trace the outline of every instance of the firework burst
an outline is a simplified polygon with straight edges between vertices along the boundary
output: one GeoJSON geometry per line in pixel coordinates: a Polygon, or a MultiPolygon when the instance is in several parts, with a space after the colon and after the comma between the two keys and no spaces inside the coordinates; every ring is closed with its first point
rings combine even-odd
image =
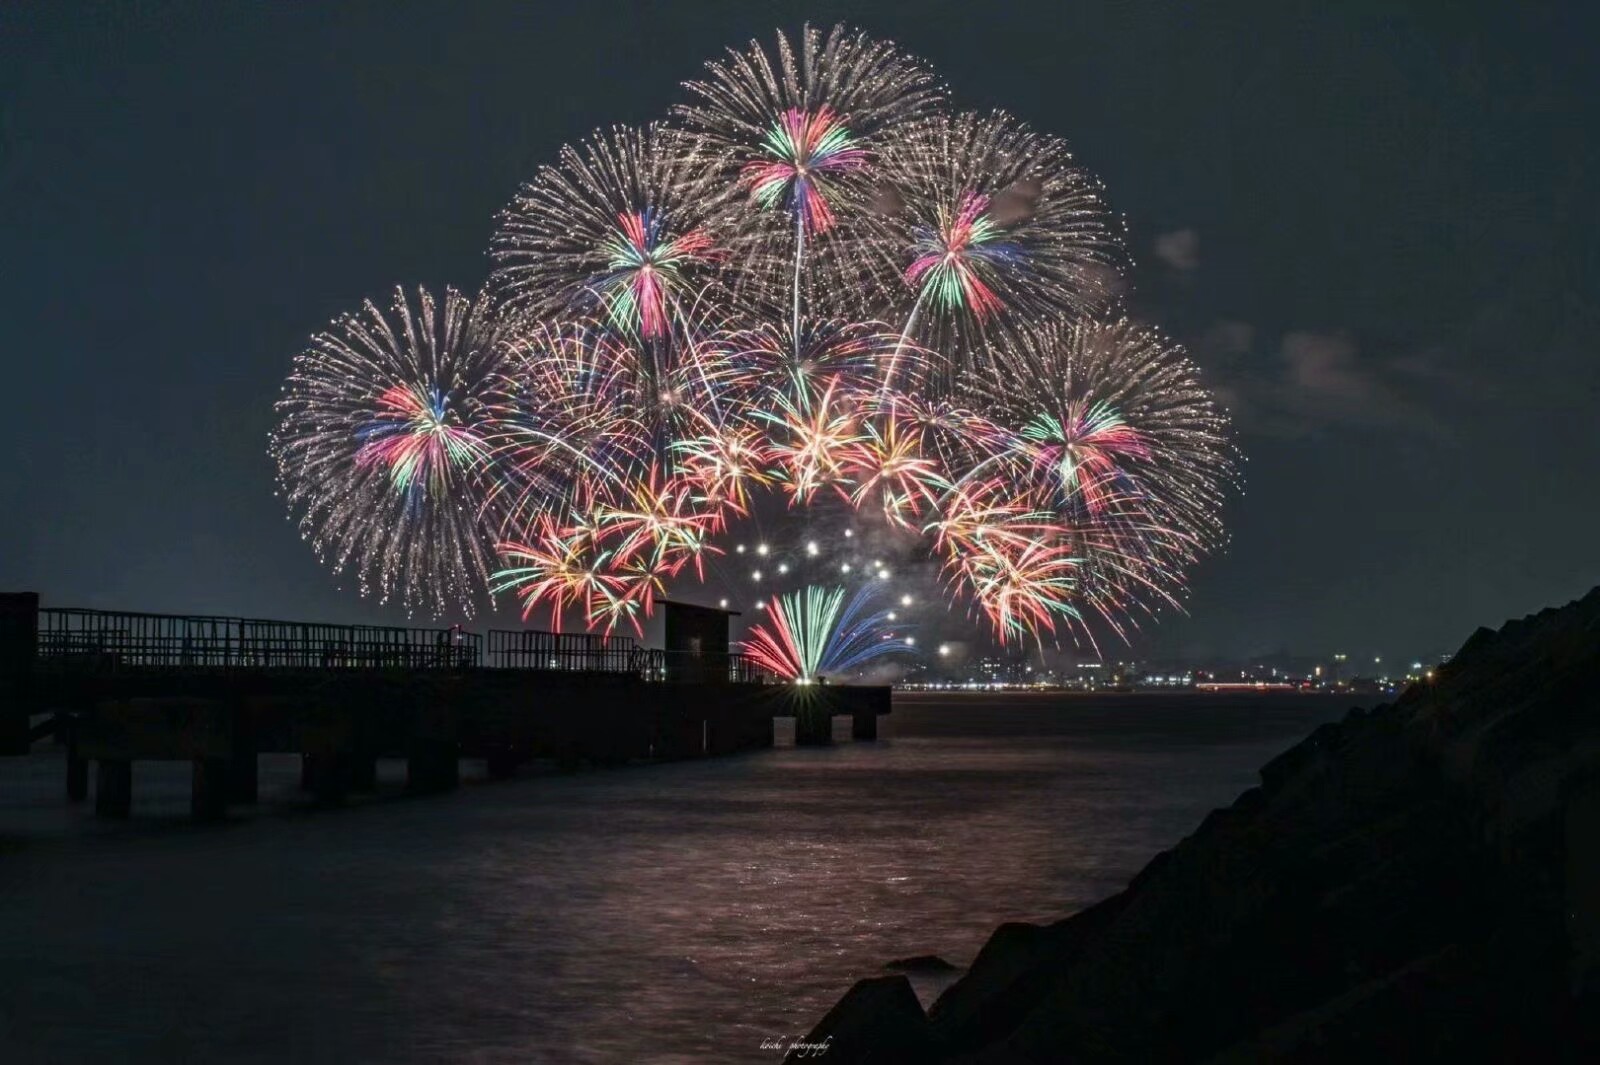
{"type": "Polygon", "coordinates": [[[895,177],[902,201],[895,217],[896,258],[902,270],[899,284],[866,304],[869,312],[904,325],[906,334],[955,368],[986,363],[990,347],[1020,327],[1095,314],[1104,306],[1121,261],[1119,234],[1102,200],[1100,184],[1077,166],[1060,140],[1038,134],[1007,114],[934,115],[909,126],[904,137],[893,143],[884,165],[895,177]]]}
{"type": "Polygon", "coordinates": [[[911,644],[890,629],[890,610],[872,608],[874,592],[870,585],[858,590],[846,603],[844,588],[811,587],[775,597],[765,604],[765,620],[752,627],[740,649],[757,665],[790,680],[804,682],[857,669],[868,663],[887,656],[915,654],[911,644]]]}
{"type": "Polygon", "coordinates": [[[424,290],[412,301],[398,288],[388,314],[369,301],[357,312],[339,318],[298,356],[277,406],[279,421],[271,442],[280,491],[318,555],[337,571],[354,571],[363,594],[398,598],[407,610],[472,609],[474,597],[483,590],[491,558],[483,479],[490,451],[482,431],[482,402],[494,370],[497,347],[516,321],[495,315],[486,296],[470,299],[448,288],[440,302],[424,290]]]}
{"type": "MultiPolygon", "coordinates": [[[[890,44],[840,27],[809,28],[713,60],[668,124],[596,132],[538,172],[497,219],[489,299],[398,297],[391,313],[367,306],[315,337],[289,376],[272,445],[284,496],[320,555],[379,595],[442,612],[487,584],[520,600],[525,616],[580,617],[589,627],[639,626],[669,582],[703,578],[712,538],[741,518],[757,524],[782,506],[847,508],[885,545],[922,537],[947,586],[1005,642],[1128,634],[1146,616],[1178,602],[1191,565],[1224,542],[1218,511],[1236,476],[1227,423],[1181,351],[1152,330],[1107,317],[1123,263],[1119,225],[1062,143],[1004,114],[945,114],[931,71],[890,44]]],[[[886,614],[838,589],[775,599],[750,649],[792,677],[854,667],[887,638],[886,614]]],[[[775,559],[775,575],[801,560],[775,559]]],[[[819,549],[808,526],[806,559],[819,549]]]]}
{"type": "Polygon", "coordinates": [[[665,335],[684,305],[694,302],[723,257],[709,224],[719,200],[709,171],[691,140],[655,125],[639,130],[623,128],[596,134],[580,146],[563,148],[559,164],[541,171],[501,214],[490,250],[497,265],[492,281],[506,305],[523,308],[541,320],[567,315],[597,315],[613,328],[650,340],[665,335]]]}
{"type": "Polygon", "coordinates": [[[861,271],[893,272],[894,264],[882,254],[883,219],[872,209],[885,179],[877,163],[907,123],[929,112],[941,99],[928,68],[890,45],[837,25],[825,35],[810,25],[793,41],[780,32],[771,51],[756,42],[707,65],[706,78],[684,85],[694,101],[675,110],[677,117],[720,163],[720,179],[729,196],[727,228],[738,234],[737,258],[744,264],[742,291],[775,308],[787,293],[793,336],[799,336],[808,251],[819,283],[825,290],[859,284],[861,271]]]}
{"type": "MultiPolygon", "coordinates": [[[[1003,364],[991,372],[962,377],[958,391],[991,422],[991,453],[962,475],[945,500],[936,542],[958,555],[977,546],[1014,555],[1050,542],[1072,558],[1072,579],[1047,585],[1076,591],[1073,613],[1049,610],[1076,621],[1092,614],[1124,636],[1129,619],[1161,605],[1176,605],[1185,570],[1222,540],[1217,508],[1236,478],[1225,416],[1201,385],[1184,353],[1151,329],[1123,321],[1047,329],[1005,351],[1003,364]]],[[[982,574],[957,566],[948,572],[979,601],[995,601],[985,587],[1006,588],[1013,572],[1000,567],[982,574]]],[[[1042,621],[1043,614],[1008,614],[1042,621]]],[[[989,611],[1001,630],[1002,616],[989,611]]],[[[1048,556],[1027,555],[1035,564],[1048,556]]]]}

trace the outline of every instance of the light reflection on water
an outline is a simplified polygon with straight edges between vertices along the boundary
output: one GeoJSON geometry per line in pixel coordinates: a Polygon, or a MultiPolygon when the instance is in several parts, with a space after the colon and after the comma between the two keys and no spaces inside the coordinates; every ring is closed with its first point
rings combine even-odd
{"type": "MultiPolygon", "coordinates": [[[[59,804],[59,765],[39,756],[25,763],[37,777],[0,791],[0,1034],[8,1061],[108,1056],[152,1060],[778,1061],[761,1040],[802,1035],[853,981],[897,957],[934,952],[964,966],[1001,920],[1053,920],[1118,889],[1146,861],[1252,782],[1258,765],[1343,706],[1309,698],[1209,700],[899,697],[890,741],[470,786],[449,797],[372,804],[339,813],[272,813],[218,829],[184,827],[183,766],[138,767],[134,823],[107,827],[59,804]]],[[[293,760],[274,760],[270,783],[290,789],[293,760]]],[[[945,981],[917,981],[927,1002],[945,981]]]]}

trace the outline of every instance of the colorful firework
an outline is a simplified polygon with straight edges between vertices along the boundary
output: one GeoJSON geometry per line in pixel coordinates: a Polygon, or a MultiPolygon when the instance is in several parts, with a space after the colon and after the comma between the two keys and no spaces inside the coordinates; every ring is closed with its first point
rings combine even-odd
{"type": "Polygon", "coordinates": [[[1004,348],[993,371],[962,378],[959,393],[998,428],[993,455],[976,467],[981,477],[1002,476],[1033,506],[1074,520],[1087,516],[1108,527],[1128,524],[1146,536],[1152,528],[1168,529],[1168,546],[1183,545],[1180,556],[1221,543],[1220,504],[1236,478],[1226,416],[1199,380],[1185,352],[1152,328],[1123,320],[1047,327],[1004,348]]]}
{"type": "Polygon", "coordinates": [[[846,604],[844,588],[808,587],[799,591],[774,597],[765,604],[765,620],[752,627],[740,648],[755,664],[785,678],[802,683],[855,670],[886,656],[915,654],[912,645],[892,631],[888,609],[872,610],[874,591],[870,585],[856,592],[846,604]]]}
{"type": "Polygon", "coordinates": [[[895,401],[876,404],[864,421],[863,430],[847,461],[846,477],[853,485],[849,498],[853,506],[860,507],[866,500],[876,498],[890,524],[903,529],[914,528],[913,520],[936,507],[940,497],[952,488],[939,463],[924,448],[924,428],[914,417],[904,416],[895,401]]]}
{"type": "Polygon", "coordinates": [[[507,305],[527,309],[536,318],[596,314],[612,327],[649,339],[664,336],[682,304],[694,301],[723,258],[708,223],[718,201],[711,174],[688,139],[654,125],[640,130],[621,128],[595,135],[578,148],[563,148],[559,165],[542,170],[501,215],[490,249],[497,266],[492,282],[507,305]]]}
{"type": "Polygon", "coordinates": [[[521,601],[524,620],[531,617],[542,607],[547,612],[553,630],[560,632],[566,612],[580,609],[586,626],[611,631],[624,620],[642,632],[638,617],[649,615],[661,586],[659,576],[644,566],[618,560],[616,550],[603,545],[599,530],[592,525],[563,526],[546,514],[538,519],[527,542],[501,542],[496,549],[509,565],[494,574],[495,592],[512,591],[521,601]]]}
{"type": "MultiPolygon", "coordinates": [[[[751,400],[768,409],[785,404],[805,413],[830,389],[837,393],[864,397],[880,389],[885,371],[902,339],[891,328],[875,322],[824,321],[804,324],[798,336],[780,328],[769,327],[733,333],[722,343],[726,360],[737,364],[752,386],[751,400]]],[[[911,365],[920,354],[920,349],[905,348],[902,357],[911,365]]]]}
{"type": "Polygon", "coordinates": [[[807,503],[819,490],[831,487],[846,501],[850,498],[848,474],[851,454],[864,440],[859,398],[834,383],[829,384],[820,397],[808,403],[791,402],[787,397],[778,397],[777,411],[758,414],[772,425],[772,441],[767,451],[774,465],[774,474],[793,503],[807,503]]]}
{"type": "MultiPolygon", "coordinates": [[[[425,295],[417,314],[399,299],[396,325],[370,306],[316,338],[291,375],[273,444],[284,492],[321,555],[360,574],[363,587],[443,610],[482,585],[498,551],[493,591],[514,593],[527,615],[580,616],[588,627],[639,626],[669,581],[703,576],[711,538],[739,517],[761,522],[763,489],[797,507],[832,499],[874,519],[882,543],[924,535],[947,583],[1006,642],[1127,634],[1142,616],[1178,602],[1186,570],[1223,541],[1218,508],[1236,478],[1225,421],[1180,351],[1149,329],[1101,318],[1118,284],[1121,241],[1095,181],[1075,166],[1061,143],[1003,115],[944,115],[930,71],[889,44],[837,27],[825,35],[812,29],[715,60],[675,114],[682,125],[598,132],[537,174],[500,217],[491,250],[501,314],[450,292],[439,314],[425,295]]],[[[795,676],[852,658],[835,640],[869,617],[865,604],[814,588],[815,598],[771,605],[766,652],[791,659],[795,676]]]]}
{"type": "Polygon", "coordinates": [[[421,290],[414,303],[398,288],[389,314],[367,301],[359,312],[340,317],[297,358],[276,408],[280,419],[271,441],[280,491],[318,556],[339,572],[354,571],[362,593],[398,598],[407,610],[472,610],[476,596],[484,590],[493,539],[483,506],[489,447],[483,434],[482,404],[501,342],[519,323],[494,314],[487,296],[470,299],[449,288],[440,302],[421,290]]]}
{"type": "Polygon", "coordinates": [[[1185,354],[1154,331],[1125,321],[1046,329],[1007,350],[993,372],[964,376],[959,390],[992,423],[991,453],[957,479],[933,531],[955,585],[973,594],[1000,630],[1014,618],[1043,625],[1045,614],[1001,608],[997,593],[1012,586],[1024,569],[973,570],[959,561],[968,554],[1002,554],[1029,561],[1027,572],[1052,576],[1043,587],[1058,590],[1072,612],[1045,611],[1077,621],[1092,615],[1123,636],[1133,616],[1177,603],[1185,570],[1222,539],[1216,510],[1235,478],[1225,416],[1199,384],[1185,354]],[[1048,557],[1035,548],[1052,543],[1071,556],[1073,573],[1038,568],[1048,557]]]}
{"type": "Polygon", "coordinates": [[[928,68],[886,43],[836,25],[827,35],[808,25],[793,42],[781,32],[771,53],[757,42],[708,64],[706,78],[685,85],[695,102],[675,109],[675,115],[704,145],[725,189],[748,191],[743,204],[728,196],[725,226],[735,234],[737,260],[742,263],[740,291],[753,302],[776,308],[782,293],[788,297],[792,336],[799,336],[808,246],[815,245],[817,282],[827,291],[858,283],[857,274],[864,269],[890,277],[897,267],[886,254],[884,219],[871,209],[884,178],[875,164],[908,123],[928,113],[941,99],[928,68]]]}
{"type": "Polygon", "coordinates": [[[987,363],[990,347],[1015,330],[1046,322],[1098,313],[1112,292],[1121,260],[1119,230],[1102,201],[1100,184],[1075,164],[1062,142],[1036,133],[1007,114],[934,115],[913,124],[890,147],[883,165],[895,174],[903,203],[895,216],[895,243],[904,278],[897,289],[870,294],[864,311],[904,325],[906,334],[948,363],[950,370],[987,363]]]}
{"type": "Polygon", "coordinates": [[[746,163],[741,174],[755,199],[766,208],[780,207],[788,211],[807,235],[824,234],[836,221],[829,205],[830,184],[836,177],[867,166],[867,156],[830,106],[824,105],[812,114],[795,107],[784,111],[762,141],[767,158],[746,163]]]}

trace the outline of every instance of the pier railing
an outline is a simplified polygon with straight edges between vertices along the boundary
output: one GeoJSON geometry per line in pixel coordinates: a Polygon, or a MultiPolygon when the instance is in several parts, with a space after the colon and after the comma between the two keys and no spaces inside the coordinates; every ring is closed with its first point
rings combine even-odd
{"type": "Polygon", "coordinates": [[[461,629],[339,625],[216,616],[188,616],[65,608],[38,608],[36,669],[55,672],[299,669],[368,669],[457,670],[483,667],[514,670],[632,674],[651,681],[766,683],[777,679],[742,654],[694,656],[641,647],[631,637],[529,630],[490,630],[486,636],[461,629]]]}
{"type": "Polygon", "coordinates": [[[292,668],[301,669],[354,668],[457,669],[479,665],[482,655],[482,636],[455,628],[440,629],[326,624],[210,616],[186,616],[43,607],[38,612],[37,648],[39,665],[42,669],[111,671],[124,669],[155,670],[292,668]]]}
{"type": "Polygon", "coordinates": [[[487,665],[491,667],[546,671],[643,672],[648,668],[649,649],[640,648],[631,637],[583,633],[562,633],[533,630],[489,630],[487,665]]]}

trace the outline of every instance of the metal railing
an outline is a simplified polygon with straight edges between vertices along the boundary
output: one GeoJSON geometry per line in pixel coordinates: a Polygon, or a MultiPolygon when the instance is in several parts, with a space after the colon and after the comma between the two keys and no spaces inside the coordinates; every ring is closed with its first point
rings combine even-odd
{"type": "Polygon", "coordinates": [[[38,613],[38,657],[41,668],[107,671],[129,669],[148,670],[297,668],[301,669],[346,668],[458,669],[476,666],[481,660],[482,636],[455,628],[437,629],[307,623],[209,616],[184,616],[41,607],[38,613]]]}
{"type": "Polygon", "coordinates": [[[640,648],[631,637],[581,633],[562,633],[534,630],[489,630],[487,664],[493,667],[545,671],[634,672],[645,666],[639,656],[648,649],[640,648]]]}
{"type": "Polygon", "coordinates": [[[418,628],[327,624],[209,616],[186,616],[63,608],[38,609],[37,668],[60,672],[298,669],[370,669],[455,670],[482,667],[516,670],[633,674],[647,681],[770,683],[779,679],[740,653],[693,655],[640,647],[631,637],[529,630],[492,630],[485,636],[457,628],[418,628]]]}

